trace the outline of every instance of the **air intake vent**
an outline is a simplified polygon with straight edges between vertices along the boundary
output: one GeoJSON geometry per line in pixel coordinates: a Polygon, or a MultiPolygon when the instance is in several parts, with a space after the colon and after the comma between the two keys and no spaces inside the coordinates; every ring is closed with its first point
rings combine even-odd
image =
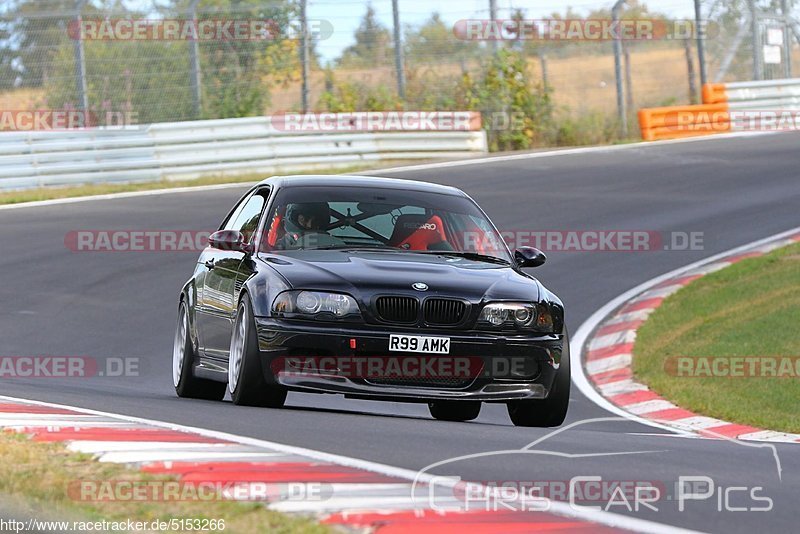
{"type": "Polygon", "coordinates": [[[432,298],[426,300],[424,306],[424,314],[426,322],[433,325],[454,325],[459,323],[463,320],[466,310],[466,304],[460,300],[432,298]]]}
{"type": "Polygon", "coordinates": [[[418,300],[412,297],[393,296],[389,297],[379,297],[376,302],[376,310],[378,315],[383,321],[395,323],[415,323],[418,317],[419,305],[418,300]]]}
{"type": "Polygon", "coordinates": [[[369,378],[365,380],[369,383],[377,385],[403,387],[425,388],[446,389],[463,389],[468,387],[474,382],[475,378],[449,377],[410,377],[406,378],[400,377],[395,377],[391,378],[369,378]]]}

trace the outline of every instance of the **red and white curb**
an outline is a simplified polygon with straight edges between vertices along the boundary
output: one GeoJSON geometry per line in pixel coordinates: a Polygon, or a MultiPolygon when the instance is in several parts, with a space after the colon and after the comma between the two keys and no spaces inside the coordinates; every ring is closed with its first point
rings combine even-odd
{"type": "Polygon", "coordinates": [[[604,399],[637,419],[647,421],[694,436],[729,439],[781,442],[800,442],[800,435],[777,432],[729,422],[697,414],[676,406],[633,378],[632,367],[632,351],[638,329],[652,312],[669,296],[698,278],[724,268],[744,259],[764,255],[774,250],[800,241],[800,234],[792,230],[766,242],[762,241],[735,250],[658,280],[653,284],[627,295],[622,304],[596,322],[596,329],[584,340],[581,350],[584,377],[604,399]]]}
{"type": "MultiPolygon", "coordinates": [[[[586,508],[576,509],[564,503],[551,502],[548,511],[464,510],[463,504],[451,487],[439,483],[440,478],[386,465],[220,432],[36,401],[0,396],[0,427],[6,431],[22,433],[39,442],[63,442],[69,450],[92,455],[99,461],[121,464],[144,472],[175,477],[181,483],[207,483],[219,487],[257,485],[273,488],[263,503],[270,509],[286,513],[309,515],[326,524],[336,525],[351,531],[389,533],[413,530],[417,533],[504,532],[616,532],[622,530],[657,533],[680,531],[666,525],[586,508]],[[325,487],[327,494],[287,495],[286,486],[299,484],[325,487]],[[431,491],[436,497],[431,504],[431,491]]],[[[227,494],[227,498],[236,499],[235,495],[227,494]]]]}

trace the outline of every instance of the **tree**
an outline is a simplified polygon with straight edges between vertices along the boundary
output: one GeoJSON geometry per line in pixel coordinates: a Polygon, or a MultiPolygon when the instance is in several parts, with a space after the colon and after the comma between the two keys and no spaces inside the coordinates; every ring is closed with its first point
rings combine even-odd
{"type": "Polygon", "coordinates": [[[488,137],[490,151],[524,149],[544,143],[547,139],[548,130],[553,124],[552,107],[549,94],[541,85],[534,86],[529,75],[528,65],[523,54],[504,49],[491,57],[478,78],[474,79],[468,74],[464,74],[461,91],[464,95],[464,104],[467,109],[481,112],[488,137]]]}
{"type": "Polygon", "coordinates": [[[325,69],[325,81],[326,89],[320,97],[317,107],[331,112],[382,111],[401,109],[402,103],[393,88],[388,87],[384,84],[372,87],[360,82],[347,81],[340,83],[336,82],[334,72],[330,69],[325,69]]]}
{"type": "MultiPolygon", "coordinates": [[[[196,12],[197,20],[271,20],[279,30],[273,39],[226,39],[202,40],[198,41],[201,87],[201,118],[229,118],[263,114],[269,101],[270,86],[296,74],[298,70],[297,39],[289,36],[288,25],[292,15],[292,4],[287,0],[202,0],[196,12]]],[[[192,104],[189,69],[189,40],[153,40],[131,41],[99,40],[84,41],[89,107],[102,117],[105,111],[135,112],[140,123],[196,119],[192,104]]],[[[48,105],[55,108],[77,107],[73,42],[69,40],[58,45],[47,64],[50,75],[45,83],[48,105]]],[[[159,8],[158,16],[168,19],[184,19],[187,14],[186,0],[175,0],[159,8]]],[[[111,8],[116,18],[154,18],[153,14],[138,13],[127,9],[120,3],[103,9],[106,14],[111,8]]]]}
{"type": "Polygon", "coordinates": [[[354,34],[355,43],[345,49],[337,62],[338,66],[356,68],[369,67],[388,64],[392,57],[393,50],[391,34],[387,28],[381,25],[377,19],[375,9],[369,4],[366,12],[354,34]]]}
{"type": "MultiPolygon", "coordinates": [[[[18,78],[18,72],[14,67],[14,55],[11,53],[6,53],[5,49],[0,48],[0,90],[4,90],[12,88],[16,85],[18,78]]],[[[7,42],[10,36],[7,27],[0,25],[0,42],[7,42]]]]}
{"type": "Polygon", "coordinates": [[[439,13],[435,11],[431,17],[417,29],[407,28],[405,39],[406,56],[410,63],[426,63],[449,62],[458,59],[463,60],[476,55],[479,50],[477,43],[473,41],[459,40],[454,34],[452,28],[443,22],[439,13]]]}
{"type": "MultiPolygon", "coordinates": [[[[13,0],[5,5],[5,9],[0,12],[2,28],[0,34],[0,84],[7,86],[14,85],[29,87],[40,87],[46,81],[52,67],[52,61],[59,47],[71,42],[68,35],[68,24],[76,15],[76,0],[13,0]]],[[[84,13],[97,11],[92,4],[86,6],[84,13]]]]}

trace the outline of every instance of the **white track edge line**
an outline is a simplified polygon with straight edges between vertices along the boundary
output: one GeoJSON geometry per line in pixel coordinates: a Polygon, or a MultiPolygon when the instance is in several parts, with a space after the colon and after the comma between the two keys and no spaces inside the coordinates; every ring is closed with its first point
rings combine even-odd
{"type": "Polygon", "coordinates": [[[800,226],[789,230],[736,247],[671,271],[642,283],[618,296],[593,313],[578,329],[570,343],[570,353],[574,364],[572,376],[573,382],[581,392],[585,396],[601,408],[635,422],[675,433],[694,436],[694,433],[682,431],[672,427],[655,422],[631,413],[613,404],[599,393],[588,380],[583,367],[583,348],[586,341],[605,318],[632,298],[645,291],[665,281],[697,268],[714,262],[721,259],[759,246],[764,244],[800,233],[800,226]]]}
{"type": "MultiPolygon", "coordinates": [[[[230,183],[199,186],[190,186],[171,188],[157,189],[142,191],[134,191],[85,196],[63,198],[29,202],[24,202],[4,205],[0,205],[0,211],[2,211],[49,206],[57,205],[78,203],[101,200],[112,200],[141,197],[155,196],[167,194],[171,194],[191,192],[201,192],[241,187],[251,187],[257,182],[234,182],[230,183]]],[[[113,185],[113,181],[108,183],[113,185]]]]}
{"type": "MultiPolygon", "coordinates": [[[[383,173],[391,173],[410,172],[419,170],[494,163],[524,159],[529,159],[621,150],[635,148],[644,148],[704,141],[714,141],[764,135],[774,135],[783,132],[733,132],[722,135],[704,136],[682,139],[633,143],[618,145],[583,147],[499,156],[495,156],[421,164],[411,164],[407,166],[371,169],[351,173],[357,175],[374,176],[383,173]]],[[[65,198],[0,205],[0,211],[21,209],[104,200],[112,200],[191,192],[201,192],[251,186],[258,182],[233,182],[233,183],[148,190],[65,198]]]]}
{"type": "MultiPolygon", "coordinates": [[[[412,470],[340,455],[222,432],[144,418],[123,415],[67,405],[1,395],[0,400],[30,404],[54,408],[68,409],[92,415],[103,416],[180,431],[194,433],[204,436],[298,455],[343,466],[356,468],[388,476],[426,483],[432,481],[439,485],[454,487],[456,483],[444,483],[441,476],[421,474],[412,470]]],[[[573,518],[627,530],[652,534],[695,534],[699,532],[656,522],[603,511],[576,509],[564,503],[549,501],[550,508],[546,511],[560,516],[573,518]]]]}
{"type": "Polygon", "coordinates": [[[729,139],[735,139],[765,135],[774,135],[782,132],[734,132],[718,135],[693,137],[689,138],[658,141],[645,141],[624,144],[569,148],[500,156],[479,157],[462,160],[429,163],[379,169],[372,171],[360,171],[354,174],[364,174],[372,172],[394,173],[472,165],[549,157],[593,153],[612,152],[634,148],[646,148],[677,144],[683,144],[697,142],[708,142],[729,139]]]}

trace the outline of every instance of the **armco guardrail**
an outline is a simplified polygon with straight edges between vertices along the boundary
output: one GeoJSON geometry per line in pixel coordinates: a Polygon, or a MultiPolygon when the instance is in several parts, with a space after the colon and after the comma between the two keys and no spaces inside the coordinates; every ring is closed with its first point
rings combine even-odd
{"type": "Polygon", "coordinates": [[[800,109],[800,78],[760,81],[738,82],[722,84],[706,84],[703,88],[703,101],[707,104],[715,104],[726,103],[730,110],[785,110],[800,109]]]}
{"type": "Polygon", "coordinates": [[[639,120],[643,140],[656,140],[708,135],[752,128],[771,127],[771,112],[784,111],[795,112],[800,111],[800,78],[762,81],[738,82],[722,84],[707,84],[703,86],[703,105],[678,106],[657,108],[647,108],[639,110],[639,120]]]}
{"type": "Polygon", "coordinates": [[[479,115],[464,111],[475,131],[454,131],[448,130],[422,131],[313,132],[297,133],[277,130],[269,117],[262,117],[153,124],[134,128],[17,132],[0,132],[0,190],[85,183],[154,181],[164,179],[189,179],[213,174],[276,173],[302,169],[328,169],[384,160],[415,159],[469,156],[487,152],[486,134],[480,128],[479,115]]]}

